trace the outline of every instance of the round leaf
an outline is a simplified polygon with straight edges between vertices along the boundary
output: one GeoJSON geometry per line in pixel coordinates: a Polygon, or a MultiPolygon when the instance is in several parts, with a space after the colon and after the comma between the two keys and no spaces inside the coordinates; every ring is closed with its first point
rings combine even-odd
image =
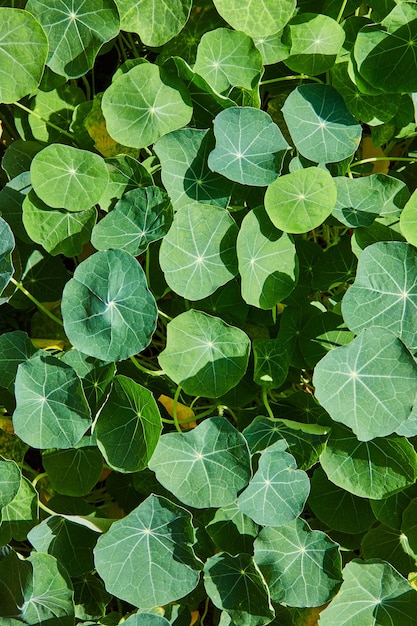
{"type": "Polygon", "coordinates": [[[14,500],[19,490],[21,482],[21,473],[17,464],[13,461],[4,459],[0,457],[0,510],[14,500]]]}
{"type": "Polygon", "coordinates": [[[382,524],[370,528],[361,541],[361,554],[364,559],[370,559],[375,558],[382,559],[390,563],[399,572],[405,576],[407,576],[409,572],[414,571],[416,556],[410,547],[406,530],[403,531],[391,529],[382,524]]]}
{"type": "MultiPolygon", "coordinates": [[[[14,270],[12,262],[11,254],[13,251],[15,246],[15,242],[13,234],[9,226],[5,220],[0,217],[0,295],[8,284],[13,274],[14,270]]],[[[0,304],[5,300],[0,297],[0,304]]]]}
{"type": "Polygon", "coordinates": [[[195,310],[191,310],[179,315],[167,325],[167,346],[159,356],[159,363],[169,377],[184,388],[185,392],[190,395],[199,395],[216,398],[222,396],[239,382],[245,373],[248,362],[250,347],[250,341],[246,334],[238,328],[229,325],[220,319],[195,310]]]}
{"type": "Polygon", "coordinates": [[[46,35],[40,24],[29,12],[14,8],[2,7],[0,13],[0,103],[13,103],[34,91],[38,86],[41,80],[48,52],[48,43],[46,35]]]}
{"type": "Polygon", "coordinates": [[[415,190],[401,212],[400,221],[401,231],[404,236],[408,242],[414,246],[417,246],[417,193],[415,190]]]}
{"type": "Polygon", "coordinates": [[[205,420],[196,428],[186,433],[169,433],[162,436],[149,464],[150,469],[155,472],[157,480],[177,498],[186,505],[198,508],[205,508],[225,506],[235,501],[238,492],[247,485],[250,477],[250,457],[245,439],[226,419],[218,417],[205,420]]]}
{"type": "Polygon", "coordinates": [[[265,195],[265,208],[274,226],[286,232],[293,233],[304,233],[317,227],[329,216],[335,206],[337,194],[336,186],[329,172],[317,167],[310,167],[283,176],[272,183],[268,188],[265,195]]]}
{"type": "Polygon", "coordinates": [[[28,361],[37,351],[27,334],[22,331],[18,330],[8,333],[4,333],[0,335],[0,358],[1,386],[7,388],[10,393],[14,393],[14,384],[17,371],[19,364],[28,361]]]}
{"type": "Polygon", "coordinates": [[[139,352],[149,345],[156,324],[157,310],[155,301],[147,287],[145,275],[140,265],[134,257],[121,250],[109,250],[96,253],[85,260],[77,267],[72,278],[65,287],[62,300],[62,312],[65,331],[73,346],[81,351],[104,361],[113,361],[122,360],[139,352]]]}
{"type": "Polygon", "coordinates": [[[93,488],[99,480],[103,469],[103,462],[101,454],[97,447],[89,446],[82,446],[83,440],[81,440],[79,447],[69,449],[48,451],[42,454],[42,462],[53,490],[60,494],[75,497],[79,497],[86,496],[93,488]]]}
{"type": "Polygon", "coordinates": [[[272,35],[282,29],[288,21],[296,9],[296,4],[295,0],[281,0],[277,2],[274,0],[253,0],[249,3],[243,4],[237,0],[214,0],[214,5],[219,13],[235,30],[242,31],[252,37],[260,37],[272,35]]]}
{"type": "Polygon", "coordinates": [[[148,146],[165,134],[187,125],[192,115],[192,108],[189,104],[189,97],[182,83],[171,73],[169,74],[152,63],[143,63],[134,67],[128,72],[121,75],[104,93],[102,101],[102,108],[109,134],[117,141],[129,147],[140,148],[148,146]]]}
{"type": "Polygon", "coordinates": [[[230,280],[237,274],[236,252],[235,248],[238,228],[235,222],[226,209],[207,205],[192,205],[185,206],[176,213],[173,223],[168,233],[163,239],[160,249],[160,265],[169,286],[178,294],[190,300],[199,300],[208,296],[230,280]]]}
{"type": "Polygon", "coordinates": [[[105,162],[99,155],[62,144],[51,144],[35,155],[31,165],[31,180],[34,190],[41,200],[51,207],[56,208],[64,208],[69,211],[83,211],[89,209],[98,202],[108,182],[108,172],[105,162]]]}
{"type": "Polygon", "coordinates": [[[357,149],[361,138],[361,127],[348,110],[342,97],[332,86],[319,84],[307,84],[298,87],[288,96],[282,109],[286,124],[297,149],[306,158],[317,163],[332,163],[351,157],[357,149]]]}

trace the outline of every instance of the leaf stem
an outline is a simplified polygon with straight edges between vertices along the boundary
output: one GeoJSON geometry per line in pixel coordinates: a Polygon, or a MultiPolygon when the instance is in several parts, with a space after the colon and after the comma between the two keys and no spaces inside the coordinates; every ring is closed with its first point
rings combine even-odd
{"type": "Polygon", "coordinates": [[[390,157],[384,156],[386,157],[371,157],[363,159],[356,161],[350,165],[350,168],[360,165],[368,163],[372,163],[382,161],[389,161],[408,162],[410,163],[417,162],[417,157],[398,157],[394,156],[390,157]]]}
{"type": "Polygon", "coordinates": [[[268,400],[267,391],[266,387],[263,387],[262,392],[262,400],[268,414],[270,418],[275,419],[275,418],[268,400]]]}
{"type": "Polygon", "coordinates": [[[57,512],[54,511],[48,507],[39,499],[38,500],[38,506],[44,511],[50,514],[51,515],[57,515],[57,512]]]}
{"type": "Polygon", "coordinates": [[[307,79],[324,85],[323,81],[315,77],[303,74],[293,75],[266,80],[259,83],[260,86],[262,86],[279,82],[283,82],[293,80],[302,80],[307,79]]]}
{"type": "Polygon", "coordinates": [[[172,414],[175,425],[176,428],[178,432],[183,433],[178,418],[177,410],[178,400],[182,389],[180,385],[178,385],[173,400],[173,412],[172,414]]]}
{"type": "Polygon", "coordinates": [[[52,313],[31,294],[21,283],[17,281],[12,277],[10,280],[21,292],[37,306],[37,308],[47,315],[50,319],[62,327],[63,327],[63,321],[57,317],[52,313]]]}
{"type": "Polygon", "coordinates": [[[147,368],[140,364],[140,363],[135,356],[131,356],[130,359],[132,362],[136,367],[138,369],[142,372],[152,376],[161,376],[165,374],[164,370],[152,370],[147,368]]]}
{"type": "Polygon", "coordinates": [[[16,100],[13,104],[28,113],[32,115],[43,122],[47,125],[55,129],[55,130],[71,139],[71,141],[76,143],[75,136],[70,132],[63,129],[46,119],[34,111],[17,101],[16,100]]]}
{"type": "Polygon", "coordinates": [[[204,621],[207,615],[209,606],[209,597],[207,597],[205,601],[204,608],[203,612],[200,618],[200,626],[204,626],[204,621]]]}
{"type": "Polygon", "coordinates": [[[348,2],[348,0],[343,0],[339,13],[336,19],[337,23],[341,23],[340,22],[342,18],[348,2]]]}

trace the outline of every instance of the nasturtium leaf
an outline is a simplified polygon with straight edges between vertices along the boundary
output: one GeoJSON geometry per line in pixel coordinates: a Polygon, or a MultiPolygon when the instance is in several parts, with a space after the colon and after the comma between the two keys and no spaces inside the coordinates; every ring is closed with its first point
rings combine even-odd
{"type": "Polygon", "coordinates": [[[163,135],[186,125],[190,121],[192,114],[192,108],[189,103],[189,95],[184,85],[178,78],[155,65],[150,63],[141,63],[120,76],[107,89],[104,93],[102,101],[102,108],[105,118],[108,132],[114,139],[127,146],[137,148],[141,148],[153,143],[163,135]]]}
{"type": "Polygon", "coordinates": [[[338,486],[360,497],[378,500],[392,495],[415,483],[417,476],[417,454],[410,442],[400,436],[390,436],[383,438],[378,438],[368,442],[359,442],[347,427],[334,424],[326,448],[320,458],[320,462],[329,480],[338,486]]]}
{"type": "Polygon", "coordinates": [[[306,84],[298,87],[288,96],[282,110],[288,129],[298,151],[306,158],[317,163],[332,163],[351,157],[358,148],[361,137],[361,127],[349,111],[341,95],[331,85],[313,84],[306,84]]]}
{"type": "Polygon", "coordinates": [[[336,204],[337,192],[336,186],[329,172],[317,167],[308,167],[308,168],[293,172],[280,177],[269,185],[265,195],[265,208],[268,215],[275,227],[290,233],[304,233],[317,227],[329,216],[336,204]]]}
{"type": "Polygon", "coordinates": [[[236,555],[241,552],[248,553],[252,552],[253,542],[259,531],[259,527],[248,517],[241,512],[236,502],[231,504],[217,509],[214,515],[206,525],[206,529],[210,537],[218,549],[227,551],[231,554],[236,555]]]}
{"type": "Polygon", "coordinates": [[[320,626],[367,626],[371,624],[378,626],[385,626],[385,624],[397,624],[399,619],[402,626],[413,626],[415,619],[415,610],[417,597],[416,592],[406,580],[389,563],[376,559],[365,561],[355,559],[346,565],[343,571],[343,582],[340,590],[331,603],[320,614],[320,626]]]}
{"type": "Polygon", "coordinates": [[[264,309],[270,309],[287,297],[295,287],[298,271],[298,262],[294,243],[292,237],[275,228],[263,207],[257,207],[248,213],[242,221],[237,240],[237,251],[239,270],[242,279],[241,286],[243,299],[249,304],[264,309]]]}
{"type": "Polygon", "coordinates": [[[260,525],[281,526],[296,518],[302,512],[310,490],[310,484],[308,476],[304,471],[296,469],[296,463],[293,456],[282,450],[282,443],[279,441],[261,452],[258,469],[247,487],[238,498],[238,505],[241,511],[260,525]]]}
{"type": "Polygon", "coordinates": [[[89,620],[99,619],[106,613],[106,606],[110,603],[112,596],[106,592],[103,582],[95,575],[91,574],[87,574],[71,581],[74,589],[74,601],[76,614],[79,619],[89,620]]]}
{"type": "Polygon", "coordinates": [[[19,488],[17,493],[13,500],[3,507],[1,512],[0,535],[0,545],[4,545],[10,542],[12,538],[18,541],[25,541],[28,533],[31,529],[39,523],[38,514],[38,494],[35,488],[29,480],[22,476],[19,488]]]}
{"type": "Polygon", "coordinates": [[[158,187],[150,186],[143,189],[134,189],[124,194],[111,212],[107,215],[93,228],[91,240],[92,244],[97,250],[116,249],[122,249],[136,257],[144,252],[150,243],[162,238],[168,231],[172,221],[172,207],[168,195],[158,187]]]}
{"type": "Polygon", "coordinates": [[[174,220],[169,231],[162,241],[159,258],[161,268],[164,273],[167,284],[178,294],[190,300],[199,300],[212,294],[221,286],[229,281],[237,274],[236,241],[238,227],[228,211],[219,207],[201,204],[195,204],[182,207],[175,215],[174,220]]]}
{"type": "Polygon", "coordinates": [[[141,351],[149,344],[156,324],[157,312],[155,300],[147,287],[145,274],[137,260],[126,252],[119,250],[109,250],[95,253],[80,264],[76,269],[73,276],[64,289],[62,301],[62,312],[65,330],[72,345],[84,353],[105,361],[116,361],[125,359],[141,351]]]}
{"type": "Polygon", "coordinates": [[[417,497],[417,484],[416,484],[382,500],[371,500],[370,505],[371,503],[372,510],[377,519],[385,525],[396,530],[401,530],[403,514],[413,499],[417,497]]]}
{"type": "MultiPolygon", "coordinates": [[[[1,509],[8,504],[13,501],[19,490],[21,481],[21,473],[17,464],[13,461],[4,459],[0,456],[0,509],[1,509]]],[[[0,513],[0,519],[1,517],[1,511],[0,513]]]]}
{"type": "Polygon", "coordinates": [[[406,531],[394,530],[381,524],[369,529],[362,539],[361,544],[361,554],[362,558],[367,559],[377,558],[389,562],[397,571],[406,576],[415,569],[417,557],[413,553],[411,549],[406,531]]]}
{"type": "Polygon", "coordinates": [[[225,28],[220,28],[205,33],[202,37],[197,49],[196,60],[193,71],[202,76],[215,91],[227,95],[231,87],[238,86],[249,90],[255,88],[263,71],[262,57],[251,38],[242,32],[225,28]]]}
{"type": "Polygon", "coordinates": [[[123,519],[114,522],[109,531],[100,537],[94,551],[95,565],[98,573],[104,581],[108,591],[116,596],[144,609],[167,604],[190,593],[197,585],[201,566],[193,553],[194,533],[189,512],[162,497],[151,495],[123,519]]]}
{"type": "Polygon", "coordinates": [[[22,363],[18,367],[15,386],[16,402],[16,409],[13,415],[13,422],[15,431],[18,436],[32,447],[44,449],[49,448],[69,448],[75,445],[91,425],[90,412],[81,386],[81,382],[72,368],[53,356],[41,353],[22,363]]]}
{"type": "Polygon", "coordinates": [[[37,351],[27,334],[22,331],[19,330],[7,333],[0,334],[0,378],[1,386],[6,388],[12,393],[14,393],[14,382],[19,364],[28,361],[37,351]]]}
{"type": "Polygon", "coordinates": [[[99,535],[92,530],[58,515],[54,515],[49,517],[30,531],[28,535],[28,539],[37,552],[49,554],[55,557],[61,565],[63,565],[70,576],[75,577],[88,573],[94,569],[94,564],[92,551],[97,541],[99,535]]]}
{"type": "Polygon", "coordinates": [[[11,255],[15,246],[15,240],[12,231],[6,221],[0,217],[0,305],[8,298],[2,298],[1,294],[10,281],[14,271],[11,255]]]}
{"type": "Polygon", "coordinates": [[[235,556],[223,552],[209,558],[204,567],[204,584],[208,595],[216,607],[223,610],[230,616],[232,623],[240,624],[244,623],[248,626],[263,626],[270,623],[274,616],[274,612],[270,600],[268,588],[259,570],[255,564],[252,556],[243,553],[235,556]]]}
{"type": "Polygon", "coordinates": [[[100,208],[107,211],[114,207],[115,203],[126,193],[134,189],[148,186],[153,184],[152,176],[142,164],[134,158],[126,154],[122,154],[110,158],[104,159],[108,170],[109,178],[108,184],[99,200],[100,208]]]}
{"type": "Polygon", "coordinates": [[[129,616],[123,623],[127,626],[169,626],[170,622],[166,618],[161,615],[154,613],[148,613],[140,611],[140,612],[129,616]]]}
{"type": "Polygon", "coordinates": [[[60,494],[76,497],[86,496],[100,479],[103,467],[103,462],[101,454],[97,447],[93,446],[83,446],[79,445],[75,448],[45,451],[42,456],[42,462],[45,470],[48,474],[48,479],[54,491],[60,494]]]}
{"type": "Polygon", "coordinates": [[[411,196],[401,212],[400,221],[401,232],[409,243],[416,247],[417,245],[417,194],[415,190],[411,196]]]}
{"type": "Polygon", "coordinates": [[[412,352],[417,349],[416,311],[417,301],[417,252],[415,248],[407,243],[397,242],[379,242],[367,247],[361,254],[358,265],[356,280],[345,295],[342,302],[342,311],[344,319],[351,330],[358,333],[363,329],[373,326],[380,326],[390,330],[398,336],[412,352]]]}
{"type": "Polygon", "coordinates": [[[271,35],[281,30],[290,19],[296,8],[296,4],[295,0],[282,0],[278,3],[273,0],[252,0],[249,4],[243,5],[237,0],[214,0],[214,4],[219,13],[235,30],[242,31],[252,37],[261,37],[271,35]]]}
{"type": "Polygon", "coordinates": [[[375,518],[369,500],[355,496],[347,491],[338,487],[329,480],[320,466],[314,472],[311,482],[311,492],[309,497],[308,504],[315,516],[329,528],[338,531],[352,534],[361,533],[367,530],[371,525],[375,523],[375,518]]]}
{"type": "Polygon", "coordinates": [[[417,552],[417,525],[416,521],[417,503],[417,499],[413,498],[403,512],[402,519],[401,527],[401,531],[408,537],[411,547],[414,552],[417,552]]]}
{"type": "Polygon", "coordinates": [[[363,330],[349,345],[336,348],[328,353],[316,366],[313,379],[316,390],[316,398],[334,420],[343,423],[351,428],[361,442],[393,433],[400,424],[410,416],[417,393],[417,364],[403,343],[390,331],[377,326],[363,330]]]}
{"type": "Polygon", "coordinates": [[[187,22],[190,12],[192,4],[192,0],[161,0],[141,0],[138,2],[132,2],[132,0],[115,0],[120,16],[120,28],[125,31],[137,33],[144,45],[152,47],[159,47],[169,41],[180,32],[187,22]]]}
{"type": "Polygon", "coordinates": [[[97,439],[97,444],[110,467],[122,472],[130,472],[139,471],[145,468],[155,449],[162,429],[160,413],[151,391],[125,376],[117,375],[114,380],[112,388],[108,397],[98,416],[94,429],[97,439]]]}
{"type": "Polygon", "coordinates": [[[53,209],[47,205],[31,190],[23,202],[23,224],[27,233],[34,242],[41,244],[46,251],[53,256],[60,254],[69,257],[77,256],[81,251],[83,246],[90,238],[92,229],[96,221],[98,211],[93,207],[84,211],[70,212],[64,209],[53,209]]]}
{"type": "Polygon", "coordinates": [[[35,90],[40,83],[48,53],[48,43],[46,35],[40,23],[28,12],[16,8],[2,7],[0,13],[0,103],[12,103],[22,98],[35,90]]]}
{"type": "Polygon", "coordinates": [[[282,161],[286,151],[289,147],[280,130],[267,113],[252,107],[237,107],[224,110],[215,117],[214,124],[214,132],[216,139],[216,148],[209,154],[208,161],[209,168],[231,180],[246,185],[265,186],[276,180],[281,170],[282,161]]]}
{"type": "Polygon", "coordinates": [[[276,339],[254,339],[252,345],[254,356],[254,382],[264,388],[279,388],[285,381],[287,377],[289,366],[289,356],[284,346],[276,339]]]}
{"type": "Polygon", "coordinates": [[[13,615],[18,616],[24,601],[24,593],[31,587],[32,579],[32,567],[30,563],[23,559],[11,548],[1,549],[0,568],[0,597],[3,599],[0,607],[0,618],[9,618],[2,620],[9,626],[17,626],[22,622],[13,619],[8,616],[13,615]]]}
{"type": "Polygon", "coordinates": [[[290,44],[290,56],[283,61],[292,71],[313,75],[321,74],[327,71],[334,65],[336,58],[342,47],[345,37],[344,29],[333,19],[327,15],[302,12],[292,18],[284,29],[283,40],[290,44]]]}
{"type": "Polygon", "coordinates": [[[219,417],[205,420],[196,428],[186,433],[169,433],[162,435],[149,464],[150,469],[155,472],[157,480],[177,498],[186,505],[198,508],[220,507],[233,503],[238,493],[248,484],[251,474],[249,453],[245,439],[225,418],[219,417]]]}
{"type": "Polygon", "coordinates": [[[30,169],[33,188],[39,198],[49,206],[55,208],[64,208],[69,211],[83,211],[89,209],[98,202],[108,182],[108,173],[105,162],[100,156],[88,151],[61,144],[51,144],[35,155],[30,169]]]}
{"type": "Polygon", "coordinates": [[[263,63],[266,65],[274,64],[284,60],[290,55],[290,45],[282,40],[283,30],[281,30],[271,35],[262,37],[256,36],[252,38],[256,46],[261,53],[263,59],[263,63]]]}
{"type": "Polygon", "coordinates": [[[26,9],[40,22],[48,38],[49,46],[49,52],[47,64],[55,73],[69,78],[78,78],[92,68],[96,57],[102,45],[117,36],[119,32],[119,18],[116,6],[113,0],[29,0],[26,5],[26,9]]]}
{"type": "Polygon", "coordinates": [[[199,311],[191,310],[176,316],[167,326],[167,345],[158,358],[160,365],[169,377],[184,388],[186,394],[217,398],[221,396],[238,384],[247,369],[250,347],[250,341],[246,333],[236,327],[227,324],[219,318],[211,316],[199,311]]]}
{"type": "Polygon", "coordinates": [[[278,528],[272,527],[263,528],[254,543],[254,560],[264,576],[274,602],[283,603],[288,606],[297,607],[311,607],[320,606],[327,602],[335,593],[342,582],[341,567],[341,557],[338,544],[334,542],[323,532],[311,529],[307,522],[298,518],[278,528]]]}
{"type": "MultiPolygon", "coordinates": [[[[30,171],[24,171],[4,185],[0,192],[0,213],[2,217],[10,226],[15,237],[29,244],[32,240],[28,236],[22,223],[22,205],[26,196],[32,188],[30,180],[30,171]]],[[[5,157],[2,162],[2,169],[5,169],[3,164],[5,157]]]]}
{"type": "Polygon", "coordinates": [[[211,131],[192,128],[184,128],[164,135],[156,142],[154,149],[161,162],[161,175],[162,181],[171,199],[174,209],[176,210],[195,202],[227,208],[233,185],[229,180],[218,174],[209,170],[207,163],[207,155],[214,147],[214,138],[211,131]]]}

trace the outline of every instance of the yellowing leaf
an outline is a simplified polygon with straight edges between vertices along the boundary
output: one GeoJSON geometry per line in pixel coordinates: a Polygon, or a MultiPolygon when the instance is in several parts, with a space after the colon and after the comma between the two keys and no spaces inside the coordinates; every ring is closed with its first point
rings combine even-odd
{"type": "Polygon", "coordinates": [[[63,351],[65,346],[65,342],[63,340],[51,339],[32,338],[31,340],[34,346],[39,349],[48,350],[56,350],[63,351]]]}
{"type": "MultiPolygon", "coordinates": [[[[177,417],[180,423],[191,419],[195,415],[193,411],[188,407],[178,402],[177,403],[177,417]]],[[[174,400],[166,395],[160,395],[158,400],[164,407],[167,411],[170,416],[173,417],[174,400]]],[[[196,427],[197,423],[194,421],[187,421],[187,423],[182,425],[180,424],[183,429],[191,429],[196,427]]]]}
{"type": "MultiPolygon", "coordinates": [[[[361,144],[362,148],[362,159],[366,159],[376,157],[386,157],[381,147],[376,147],[373,143],[371,136],[365,136],[362,140],[361,144]]],[[[373,166],[372,174],[377,173],[389,174],[389,160],[386,161],[376,161],[373,166]]]]}
{"type": "Polygon", "coordinates": [[[84,122],[85,127],[91,137],[94,141],[94,147],[105,157],[113,157],[124,153],[137,159],[139,151],[136,149],[124,146],[113,139],[107,131],[105,119],[102,112],[101,105],[102,94],[99,94],[94,98],[92,107],[84,122]]]}

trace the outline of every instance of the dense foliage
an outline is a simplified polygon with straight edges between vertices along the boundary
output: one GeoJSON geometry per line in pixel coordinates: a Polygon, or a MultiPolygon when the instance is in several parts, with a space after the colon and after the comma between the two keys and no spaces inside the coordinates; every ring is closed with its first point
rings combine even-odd
{"type": "Polygon", "coordinates": [[[2,625],[93,626],[170,626],[265,626],[414,625],[417,621],[417,531],[417,131],[417,3],[398,0],[171,0],[0,0],[0,295],[0,621],[2,625]]]}

